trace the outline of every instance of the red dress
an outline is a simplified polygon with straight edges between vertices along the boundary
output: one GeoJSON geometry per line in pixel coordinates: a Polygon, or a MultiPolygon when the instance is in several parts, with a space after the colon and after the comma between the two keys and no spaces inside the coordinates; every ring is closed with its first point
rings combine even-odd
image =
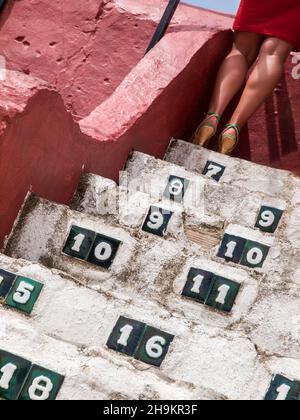
{"type": "Polygon", "coordinates": [[[300,48],[300,0],[241,0],[240,6],[233,26],[234,30],[256,33],[275,37],[287,41],[299,50],[300,48]]]}

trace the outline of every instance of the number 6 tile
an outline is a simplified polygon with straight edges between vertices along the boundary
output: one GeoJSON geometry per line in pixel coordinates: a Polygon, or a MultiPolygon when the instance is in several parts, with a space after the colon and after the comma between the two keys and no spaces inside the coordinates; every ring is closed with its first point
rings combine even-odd
{"type": "Polygon", "coordinates": [[[175,336],[149,326],[147,326],[142,340],[140,344],[137,352],[135,358],[144,362],[145,363],[159,367],[160,367],[165,358],[171,344],[175,336]]]}

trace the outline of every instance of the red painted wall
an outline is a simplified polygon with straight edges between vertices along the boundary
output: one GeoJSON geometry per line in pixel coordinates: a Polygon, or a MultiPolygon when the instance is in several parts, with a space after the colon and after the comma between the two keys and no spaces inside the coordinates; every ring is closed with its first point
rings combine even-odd
{"type": "MultiPolygon", "coordinates": [[[[119,115],[123,115],[122,130],[109,135],[101,136],[101,132],[108,132],[113,129],[107,117],[99,111],[100,119],[94,116],[83,121],[80,127],[66,110],[62,100],[57,93],[43,88],[31,97],[23,110],[10,118],[4,116],[6,127],[0,137],[0,198],[0,242],[9,233],[28,190],[32,190],[40,196],[61,203],[69,203],[75,191],[82,171],[91,172],[117,180],[119,172],[123,167],[130,152],[133,148],[162,158],[172,136],[183,137],[190,129],[191,120],[205,109],[207,99],[199,102],[199,98],[207,98],[217,66],[224,54],[224,44],[230,46],[231,34],[227,32],[215,36],[207,43],[211,33],[194,35],[194,39],[187,50],[185,42],[181,42],[181,49],[170,55],[168,59],[160,60],[171,46],[180,43],[181,34],[170,35],[138,65],[128,77],[137,81],[135,87],[140,96],[141,111],[133,117],[139,98],[135,97],[136,102],[129,98],[128,107],[119,107],[119,115]],[[144,77],[138,78],[142,71],[149,72],[148,83],[144,83],[144,77]],[[164,80],[154,73],[158,66],[160,75],[166,66],[164,80]],[[185,52],[185,65],[177,59],[185,52]]],[[[111,111],[108,115],[116,114],[115,99],[120,105],[120,98],[126,98],[126,89],[131,91],[131,85],[127,79],[106,105],[111,111]]]]}

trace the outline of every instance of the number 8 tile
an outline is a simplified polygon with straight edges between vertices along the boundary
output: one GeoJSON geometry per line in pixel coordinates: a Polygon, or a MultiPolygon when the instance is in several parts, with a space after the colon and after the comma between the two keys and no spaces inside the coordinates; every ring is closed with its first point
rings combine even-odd
{"type": "Polygon", "coordinates": [[[37,401],[50,400],[55,400],[61,387],[63,383],[65,378],[61,375],[57,373],[46,369],[37,365],[33,365],[26,380],[24,387],[23,387],[18,400],[33,400],[37,401]]]}

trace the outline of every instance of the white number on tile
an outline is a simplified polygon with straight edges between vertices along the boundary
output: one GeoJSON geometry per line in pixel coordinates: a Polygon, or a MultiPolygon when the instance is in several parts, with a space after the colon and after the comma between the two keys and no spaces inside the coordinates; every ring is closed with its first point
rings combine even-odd
{"type": "Polygon", "coordinates": [[[227,285],[223,285],[219,287],[218,290],[219,293],[216,299],[216,302],[221,304],[224,305],[225,305],[226,300],[228,293],[230,289],[231,288],[227,285]]]}
{"type": "Polygon", "coordinates": [[[261,218],[259,222],[259,225],[266,228],[269,227],[271,227],[275,221],[275,216],[273,212],[269,210],[265,210],[261,215],[261,218]]]}
{"type": "Polygon", "coordinates": [[[74,237],[75,242],[71,250],[79,253],[82,245],[85,239],[85,235],[81,234],[78,234],[78,235],[74,237]]]}
{"type": "Polygon", "coordinates": [[[169,191],[170,195],[179,196],[177,195],[182,195],[184,186],[182,182],[181,181],[177,179],[173,179],[171,182],[169,187],[169,191]]]}
{"type": "Polygon", "coordinates": [[[211,163],[208,167],[207,174],[210,177],[212,177],[217,175],[224,169],[218,166],[216,166],[212,164],[211,163]]]}
{"type": "Polygon", "coordinates": [[[160,336],[154,336],[148,340],[146,346],[146,352],[149,357],[154,359],[158,359],[163,355],[163,351],[164,351],[163,347],[167,344],[166,339],[160,336]]]}
{"type": "Polygon", "coordinates": [[[278,394],[278,396],[276,400],[281,401],[285,401],[287,398],[289,391],[290,393],[291,387],[285,384],[282,384],[276,391],[278,394]]]}
{"type": "Polygon", "coordinates": [[[7,390],[9,389],[10,382],[13,377],[14,374],[17,369],[17,366],[11,363],[9,363],[7,364],[1,368],[0,372],[2,373],[2,376],[0,380],[0,388],[7,390]]]}
{"type": "Polygon", "coordinates": [[[31,400],[46,400],[48,399],[53,388],[53,385],[50,379],[45,376],[39,376],[33,380],[32,384],[29,388],[28,390],[29,396],[31,400]]]}
{"type": "Polygon", "coordinates": [[[194,284],[191,290],[191,292],[198,294],[200,293],[200,289],[203,281],[204,280],[204,276],[200,275],[198,275],[192,280],[194,284]]]}
{"type": "Polygon", "coordinates": [[[25,304],[30,300],[31,296],[31,292],[33,292],[35,288],[32,284],[27,283],[23,281],[21,281],[16,291],[13,296],[14,303],[15,302],[19,304],[25,304]]]}
{"type": "Polygon", "coordinates": [[[133,328],[132,326],[128,324],[121,328],[120,331],[121,335],[117,342],[117,344],[121,345],[125,347],[129,346],[128,345],[128,341],[130,337],[133,330],[133,328]]]}
{"type": "Polygon", "coordinates": [[[160,229],[164,222],[164,219],[163,214],[162,214],[159,212],[152,212],[149,218],[150,220],[147,224],[147,226],[151,229],[160,229]]]}
{"type": "Polygon", "coordinates": [[[97,245],[97,246],[94,253],[96,258],[101,261],[105,261],[109,259],[111,257],[113,250],[110,244],[106,242],[102,242],[97,245]]]}
{"type": "Polygon", "coordinates": [[[264,259],[264,255],[261,249],[260,249],[256,247],[249,250],[249,252],[247,254],[247,261],[251,264],[256,265],[260,264],[263,260],[264,259]]]}
{"type": "Polygon", "coordinates": [[[237,245],[237,243],[233,241],[230,241],[226,246],[227,250],[225,254],[225,257],[232,259],[235,256],[233,255],[237,245]]]}

